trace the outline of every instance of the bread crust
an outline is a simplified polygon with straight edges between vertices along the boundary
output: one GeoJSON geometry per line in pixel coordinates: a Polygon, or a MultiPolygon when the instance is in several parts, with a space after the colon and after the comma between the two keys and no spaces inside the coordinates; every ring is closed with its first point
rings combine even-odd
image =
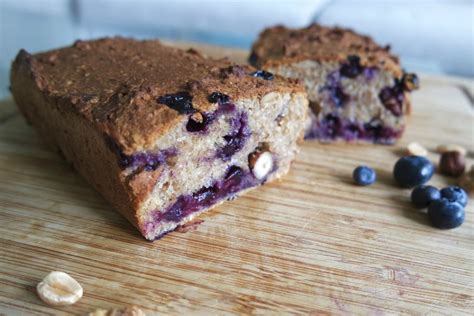
{"type": "Polygon", "coordinates": [[[16,103],[20,110],[26,118],[37,130],[49,147],[63,155],[84,178],[109,201],[113,203],[114,207],[130,221],[138,229],[138,220],[134,211],[139,203],[128,188],[117,161],[116,153],[109,148],[106,136],[100,131],[94,128],[93,123],[87,120],[82,116],[73,111],[64,108],[64,104],[44,93],[38,84],[38,73],[33,71],[34,67],[31,63],[31,56],[23,51],[18,57],[13,66],[11,74],[11,89],[16,103]]]}

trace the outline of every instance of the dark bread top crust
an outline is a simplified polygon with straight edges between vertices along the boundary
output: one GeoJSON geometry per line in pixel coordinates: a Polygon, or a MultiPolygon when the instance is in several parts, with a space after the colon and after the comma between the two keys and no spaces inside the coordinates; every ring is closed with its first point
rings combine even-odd
{"type": "Polygon", "coordinates": [[[336,27],[332,28],[328,27],[324,27],[316,24],[312,24],[307,27],[300,29],[290,29],[283,26],[277,26],[266,29],[261,33],[257,41],[254,43],[249,61],[258,68],[267,69],[277,67],[283,64],[289,64],[305,60],[312,60],[320,62],[346,62],[349,55],[356,55],[360,57],[360,63],[362,66],[375,67],[391,72],[397,79],[403,75],[400,66],[398,57],[390,53],[390,46],[382,47],[376,44],[370,37],[361,35],[356,33],[350,29],[336,27]]]}
{"type": "Polygon", "coordinates": [[[192,106],[199,111],[212,111],[218,106],[214,103],[209,102],[208,97],[212,92],[221,92],[233,99],[258,97],[272,91],[287,92],[303,92],[304,88],[294,81],[289,81],[277,76],[272,80],[266,80],[249,75],[256,70],[248,66],[237,66],[225,59],[215,60],[207,58],[192,49],[186,51],[166,46],[156,40],[140,41],[122,38],[107,38],[91,41],[76,41],[74,46],[32,55],[23,50],[18,55],[12,67],[12,72],[19,71],[24,67],[30,73],[39,89],[48,97],[54,100],[56,106],[66,111],[71,110],[83,116],[120,147],[126,155],[153,146],[156,139],[184,120],[187,116],[158,101],[161,96],[181,92],[188,92],[192,97],[192,106]]]}

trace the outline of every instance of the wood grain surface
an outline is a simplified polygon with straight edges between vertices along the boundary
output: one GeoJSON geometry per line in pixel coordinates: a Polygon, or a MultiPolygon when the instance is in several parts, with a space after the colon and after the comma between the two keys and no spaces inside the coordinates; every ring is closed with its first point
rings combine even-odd
{"type": "MultiPolygon", "coordinates": [[[[201,217],[204,221],[196,230],[185,233],[175,232],[154,243],[146,241],[94,191],[57,155],[48,151],[32,128],[25,123],[11,100],[0,104],[0,315],[51,315],[84,314],[98,308],[108,308],[135,304],[151,315],[173,314],[198,315],[254,314],[369,315],[472,315],[474,308],[474,202],[468,204],[466,222],[458,229],[443,231],[430,227],[425,213],[414,209],[409,202],[409,190],[396,188],[390,172],[408,142],[416,141],[429,148],[431,160],[438,161],[434,149],[439,143],[457,143],[469,149],[468,162],[473,163],[473,126],[472,81],[450,78],[422,76],[422,89],[413,94],[414,109],[405,137],[395,146],[347,145],[323,145],[313,142],[304,143],[290,173],[280,183],[271,183],[223,205],[201,217]],[[67,271],[84,286],[84,297],[74,306],[55,308],[44,305],[35,293],[36,284],[51,270],[67,271]],[[371,165],[378,173],[379,181],[371,187],[357,187],[351,183],[351,171],[359,164],[371,165]]],[[[247,52],[208,47],[200,47],[213,56],[227,56],[242,63],[247,52]]],[[[438,186],[450,184],[455,181],[436,174],[430,183],[438,186]]]]}

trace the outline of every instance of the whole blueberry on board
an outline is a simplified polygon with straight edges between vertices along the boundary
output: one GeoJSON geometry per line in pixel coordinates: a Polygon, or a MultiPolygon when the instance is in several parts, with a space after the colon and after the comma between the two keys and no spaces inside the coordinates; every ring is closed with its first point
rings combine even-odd
{"type": "Polygon", "coordinates": [[[428,210],[428,215],[431,222],[434,227],[442,229],[450,229],[458,227],[464,222],[465,217],[465,213],[464,209],[461,204],[456,202],[452,202],[445,198],[441,198],[441,199],[434,201],[429,205],[428,210]]]}
{"type": "Polygon", "coordinates": [[[419,156],[406,156],[399,159],[396,163],[393,170],[393,175],[398,184],[404,187],[411,188],[425,183],[430,180],[434,172],[434,168],[433,165],[427,158],[419,156]]]}
{"type": "Polygon", "coordinates": [[[445,188],[444,188],[440,191],[441,197],[445,198],[450,201],[453,202],[457,202],[462,205],[461,206],[465,207],[467,205],[468,199],[467,193],[461,188],[457,186],[450,186],[445,188]]]}
{"type": "Polygon", "coordinates": [[[353,178],[356,184],[363,186],[365,186],[373,184],[376,180],[376,173],[372,168],[365,166],[358,166],[353,172],[353,178]]]}
{"type": "Polygon", "coordinates": [[[411,200],[414,206],[418,208],[423,208],[428,207],[430,203],[441,198],[441,196],[440,191],[436,188],[432,186],[426,186],[422,185],[417,187],[412,191],[411,196],[411,200]]]}

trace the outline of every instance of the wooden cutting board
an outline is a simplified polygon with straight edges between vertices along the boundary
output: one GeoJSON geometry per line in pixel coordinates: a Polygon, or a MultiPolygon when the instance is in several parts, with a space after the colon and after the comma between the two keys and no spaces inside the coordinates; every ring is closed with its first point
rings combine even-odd
{"type": "MultiPolygon", "coordinates": [[[[430,227],[425,212],[416,210],[409,204],[409,190],[396,188],[390,171],[408,143],[415,140],[430,149],[430,159],[438,161],[434,149],[439,143],[457,143],[469,149],[468,162],[473,163],[473,125],[472,81],[449,78],[422,76],[422,89],[413,94],[414,109],[405,137],[395,146],[351,145],[323,145],[313,142],[305,142],[289,174],[280,183],[271,183],[223,205],[201,217],[205,221],[194,231],[185,233],[175,232],[156,242],[147,242],[59,157],[46,149],[33,129],[25,123],[12,101],[3,101],[0,106],[0,314],[12,315],[67,314],[83,314],[98,308],[109,308],[135,304],[151,314],[219,315],[228,314],[306,314],[373,315],[396,314],[426,315],[471,314],[474,310],[474,201],[467,208],[466,222],[458,229],[443,231],[430,227]],[[35,293],[35,285],[51,270],[67,271],[84,286],[84,296],[75,306],[52,308],[42,303],[35,293]],[[372,166],[378,171],[379,181],[371,187],[356,187],[351,180],[352,169],[361,164],[372,166]]],[[[242,63],[247,52],[202,46],[212,56],[227,56],[242,63]]],[[[430,183],[440,187],[453,183],[453,179],[435,175],[430,183]]]]}

